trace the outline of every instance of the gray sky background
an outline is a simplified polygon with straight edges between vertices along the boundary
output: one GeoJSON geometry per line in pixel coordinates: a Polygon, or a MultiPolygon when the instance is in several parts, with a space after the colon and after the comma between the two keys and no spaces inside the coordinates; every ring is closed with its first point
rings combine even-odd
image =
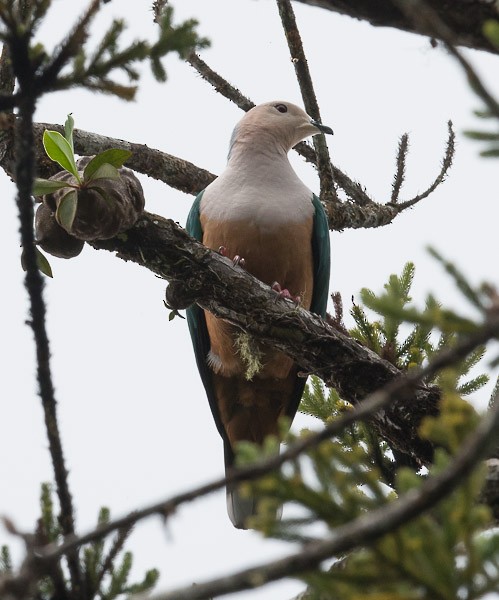
{"type": "MultiPolygon", "coordinates": [[[[324,121],[336,131],[328,141],[334,163],[364,185],[378,202],[389,201],[398,138],[406,130],[411,136],[406,183],[401,196],[406,200],[426,188],[438,172],[446,141],[446,120],[453,119],[457,133],[457,154],[448,180],[433,195],[383,229],[332,233],[331,291],[341,291],[347,312],[362,286],[379,291],[391,273],[399,273],[409,259],[417,266],[413,297],[420,306],[430,289],[444,303],[464,310],[465,304],[438,264],[428,257],[425,248],[430,243],[461,267],[474,283],[497,280],[497,162],[478,158],[479,146],[461,136],[464,129],[485,126],[471,115],[480,106],[453,60],[441,49],[432,49],[426,38],[371,26],[315,8],[294,4],[324,121]]],[[[177,319],[170,323],[162,302],[165,284],[148,271],[87,247],[78,258],[68,261],[51,258],[54,279],[47,282],[48,327],[62,435],[80,532],[93,526],[100,506],[107,505],[115,517],[223,474],[222,444],[214,425],[195,364],[185,321],[177,319]]],[[[136,102],[128,103],[78,90],[45,96],[38,105],[36,120],[61,124],[72,111],[78,128],[145,144],[191,161],[217,174],[223,171],[230,133],[242,112],[212,90],[190,67],[171,55],[166,62],[169,78],[165,85],[156,84],[146,66],[136,102]]],[[[53,479],[34,374],[34,353],[30,330],[25,325],[28,301],[23,287],[14,188],[5,175],[0,177],[4,211],[0,224],[3,290],[0,317],[0,448],[1,514],[9,516],[22,529],[31,530],[38,514],[39,483],[53,479]]],[[[138,526],[127,546],[134,551],[136,577],[155,565],[162,572],[159,590],[199,581],[291,552],[293,546],[264,540],[258,534],[234,530],[227,516],[222,492],[183,507],[165,526],[156,517],[138,526]]],[[[275,4],[265,0],[185,0],[174,4],[177,20],[194,16],[200,21],[199,32],[212,39],[212,48],[201,53],[206,62],[257,103],[280,98],[302,105],[275,4]]],[[[128,38],[155,38],[150,2],[114,1],[105,6],[92,28],[96,40],[112,17],[123,17],[129,23],[128,38]]],[[[193,198],[142,176],[148,210],[184,223],[193,198]]],[[[49,46],[61,40],[85,3],[54,0],[50,18],[37,37],[49,46]]],[[[237,596],[258,600],[290,598],[303,587],[299,582],[289,581],[237,596]]],[[[497,69],[497,57],[467,52],[490,87],[497,69]]],[[[318,192],[316,172],[296,156],[292,163],[308,186],[318,192]]],[[[0,529],[0,544],[9,543],[19,559],[22,547],[0,529]]],[[[491,385],[473,399],[478,407],[486,406],[491,385]]],[[[295,429],[310,421],[297,417],[295,429]]]]}

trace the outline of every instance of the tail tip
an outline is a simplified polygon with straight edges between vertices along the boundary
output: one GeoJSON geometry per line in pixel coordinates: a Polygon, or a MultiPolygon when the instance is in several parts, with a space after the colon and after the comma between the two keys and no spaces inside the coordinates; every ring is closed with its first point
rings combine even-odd
{"type": "Polygon", "coordinates": [[[244,530],[248,529],[247,523],[247,519],[255,514],[256,514],[256,504],[254,498],[250,496],[248,497],[243,497],[237,489],[227,489],[226,495],[227,511],[230,519],[235,528],[244,530]]]}

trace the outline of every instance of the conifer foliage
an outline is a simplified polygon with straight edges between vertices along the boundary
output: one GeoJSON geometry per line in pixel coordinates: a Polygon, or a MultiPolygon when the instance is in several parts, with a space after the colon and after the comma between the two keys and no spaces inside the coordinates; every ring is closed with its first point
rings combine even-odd
{"type": "MultiPolygon", "coordinates": [[[[387,444],[380,440],[368,422],[355,422],[338,435],[315,446],[304,455],[257,482],[245,484],[247,491],[261,495],[260,512],[251,524],[269,536],[299,543],[304,552],[354,521],[413,492],[448,466],[459,449],[476,428],[479,417],[463,396],[475,392],[487,382],[487,375],[470,376],[470,371],[483,355],[485,349],[479,348],[458,364],[442,371],[426,383],[439,385],[442,391],[439,416],[425,418],[420,429],[421,437],[433,443],[436,448],[433,464],[420,472],[399,464],[387,444]],[[288,507],[282,520],[275,519],[276,508],[285,502],[288,507]]],[[[399,527],[368,546],[352,544],[355,550],[335,557],[332,566],[300,574],[308,586],[306,600],[353,600],[363,598],[399,600],[418,599],[436,600],[478,599],[499,588],[499,532],[491,528],[493,521],[489,508],[476,502],[484,482],[484,470],[479,468],[429,511],[399,527]]],[[[408,263],[399,276],[391,275],[381,295],[365,289],[360,293],[363,303],[354,305],[351,311],[355,324],[350,334],[404,371],[426,365],[441,347],[455,344],[459,335],[458,322],[464,331],[478,325],[465,317],[444,309],[431,296],[421,311],[411,304],[410,291],[415,272],[414,264],[408,263]],[[379,319],[370,319],[373,309],[379,319]]],[[[312,377],[302,399],[300,411],[328,425],[354,408],[333,389],[327,390],[319,378],[312,377]]],[[[482,294],[470,286],[453,265],[447,264],[447,269],[474,304],[482,294]]],[[[240,460],[246,464],[262,455],[262,449],[245,443],[240,450],[240,460]]],[[[297,434],[289,434],[286,441],[290,444],[313,434],[309,429],[297,434]]],[[[272,445],[269,439],[263,454],[271,453],[272,445]]]]}
{"type": "MultiPolygon", "coordinates": [[[[129,577],[133,562],[132,553],[124,551],[124,545],[131,532],[131,527],[119,530],[112,541],[99,540],[82,547],[81,567],[84,578],[84,592],[86,600],[113,600],[125,594],[136,594],[149,591],[154,587],[160,573],[155,569],[148,570],[142,581],[134,584],[129,583],[129,577]]],[[[56,544],[62,542],[63,535],[55,510],[51,485],[45,482],[41,487],[40,504],[41,516],[37,524],[36,535],[38,545],[56,544]]],[[[63,567],[59,564],[52,575],[38,580],[36,596],[37,600],[51,600],[60,597],[61,589],[65,593],[71,586],[65,575],[63,567]]],[[[9,547],[4,545],[0,550],[0,575],[10,575],[13,569],[9,547]]],[[[104,506],[99,512],[97,526],[105,526],[110,520],[110,510],[104,506]]]]}

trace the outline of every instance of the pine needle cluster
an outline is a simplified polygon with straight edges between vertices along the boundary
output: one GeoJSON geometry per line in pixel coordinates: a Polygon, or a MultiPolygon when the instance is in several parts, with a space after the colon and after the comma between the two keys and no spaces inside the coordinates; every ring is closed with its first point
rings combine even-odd
{"type": "MultiPolygon", "coordinates": [[[[111,600],[131,594],[138,594],[152,590],[160,576],[157,569],[149,569],[140,582],[130,584],[129,579],[133,563],[132,553],[124,550],[125,543],[133,528],[129,527],[118,531],[113,539],[108,541],[100,540],[86,544],[80,550],[80,562],[85,595],[87,599],[111,600]]],[[[54,508],[51,485],[45,482],[41,487],[40,505],[41,515],[37,523],[36,544],[41,546],[51,543],[62,543],[63,535],[54,508]]],[[[59,562],[53,570],[52,576],[45,577],[38,582],[37,600],[57,600],[62,590],[66,591],[64,597],[70,597],[71,583],[67,576],[64,562],[59,562]]],[[[13,567],[10,549],[3,545],[0,549],[0,575],[12,573],[13,567]]],[[[99,512],[97,526],[105,526],[110,521],[110,510],[104,506],[99,512]]]]}
{"type": "Polygon", "coordinates": [[[125,100],[132,100],[137,90],[135,83],[141,75],[136,65],[148,59],[153,74],[158,81],[166,81],[167,75],[162,59],[173,51],[183,58],[190,52],[209,46],[209,40],[198,35],[196,28],[198,24],[196,20],[191,19],[179,24],[174,24],[173,7],[167,6],[157,15],[158,37],[154,42],[136,40],[131,43],[123,43],[123,36],[126,26],[122,19],[115,19],[99,41],[90,43],[90,25],[103,3],[99,0],[93,0],[67,36],[63,38],[53,52],[49,52],[42,43],[34,40],[35,34],[51,6],[52,0],[0,0],[0,40],[9,46],[17,77],[21,79],[25,76],[32,79],[32,93],[37,96],[50,91],[62,90],[77,86],[96,91],[115,95],[125,100]]]}

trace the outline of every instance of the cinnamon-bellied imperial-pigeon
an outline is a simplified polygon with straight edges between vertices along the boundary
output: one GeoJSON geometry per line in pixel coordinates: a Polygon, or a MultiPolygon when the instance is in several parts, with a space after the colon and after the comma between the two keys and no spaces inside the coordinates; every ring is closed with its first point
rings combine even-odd
{"type": "MultiPolygon", "coordinates": [[[[282,297],[299,298],[301,306],[321,316],[325,315],[328,293],[330,266],[330,244],[327,218],[318,197],[304,185],[291,166],[287,156],[290,149],[306,137],[322,133],[333,133],[331,129],[314,120],[299,107],[284,101],[274,101],[259,105],[249,110],[236,126],[231,139],[227,166],[223,173],[196,197],[187,220],[187,231],[206,246],[238,261],[243,257],[246,270],[265,283],[273,286],[282,297]]],[[[296,363],[283,353],[265,345],[241,336],[242,331],[193,304],[187,311],[188,322],[198,366],[217,428],[223,440],[226,472],[230,472],[234,462],[234,452],[237,442],[244,440],[262,444],[266,436],[278,433],[278,421],[281,415],[293,419],[302,395],[306,379],[298,376],[296,363]],[[248,361],[241,349],[244,344],[256,354],[258,366],[249,372],[248,361]]],[[[255,512],[255,501],[240,494],[237,486],[229,486],[227,490],[227,504],[229,516],[236,527],[246,528],[246,519],[255,512]]]]}

